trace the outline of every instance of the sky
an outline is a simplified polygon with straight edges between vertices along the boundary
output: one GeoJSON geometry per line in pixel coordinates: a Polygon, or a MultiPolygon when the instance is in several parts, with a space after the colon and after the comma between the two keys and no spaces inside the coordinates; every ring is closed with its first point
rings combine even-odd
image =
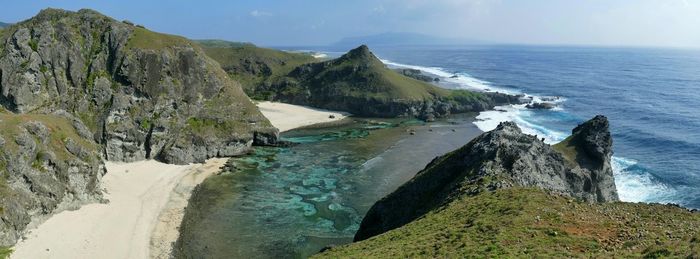
{"type": "Polygon", "coordinates": [[[478,40],[492,43],[523,44],[682,47],[700,48],[700,0],[445,0],[308,0],[286,1],[261,0],[251,1],[227,0],[170,1],[126,0],[115,1],[61,0],[17,1],[3,0],[0,22],[15,22],[30,18],[42,9],[49,7],[73,10],[90,8],[120,20],[126,19],[155,31],[181,35],[194,39],[220,39],[250,42],[265,46],[314,46],[330,44],[345,37],[369,35],[390,32],[411,32],[443,37],[478,40]]]}

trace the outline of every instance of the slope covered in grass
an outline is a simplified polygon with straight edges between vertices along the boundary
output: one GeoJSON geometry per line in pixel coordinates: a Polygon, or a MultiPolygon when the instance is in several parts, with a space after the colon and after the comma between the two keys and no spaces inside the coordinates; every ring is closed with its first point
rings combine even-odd
{"type": "Polygon", "coordinates": [[[456,112],[479,111],[491,108],[496,104],[518,102],[518,97],[494,93],[480,93],[463,90],[450,90],[441,88],[431,84],[402,75],[386,67],[367,47],[363,45],[352,50],[337,59],[302,65],[270,84],[259,85],[254,91],[257,98],[279,101],[345,111],[361,116],[382,117],[415,116],[426,119],[444,116],[456,112]]]}
{"type": "Polygon", "coordinates": [[[463,196],[443,207],[435,210],[407,225],[360,242],[334,248],[316,257],[321,258],[409,258],[413,257],[436,258],[454,258],[469,255],[480,257],[542,257],[567,258],[596,257],[600,258],[621,257],[666,257],[697,258],[700,254],[700,213],[692,213],[685,209],[670,205],[626,203],[622,202],[599,204],[588,203],[530,188],[513,188],[481,193],[475,196],[463,196]]]}
{"type": "Polygon", "coordinates": [[[273,80],[288,73],[300,65],[317,61],[317,59],[310,55],[301,53],[293,53],[273,49],[258,47],[250,43],[243,43],[218,40],[199,40],[198,42],[207,55],[217,61],[226,72],[234,79],[242,83],[245,91],[253,98],[257,98],[255,89],[258,85],[268,83],[273,80]]]}

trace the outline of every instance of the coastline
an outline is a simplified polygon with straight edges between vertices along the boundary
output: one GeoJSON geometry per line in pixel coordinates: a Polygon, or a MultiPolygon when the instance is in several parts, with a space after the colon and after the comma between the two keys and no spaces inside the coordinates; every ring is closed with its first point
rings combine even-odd
{"type": "Polygon", "coordinates": [[[303,257],[315,254],[324,247],[350,243],[359,220],[371,205],[410,179],[436,157],[460,147],[482,132],[472,123],[477,113],[458,114],[427,123],[409,119],[354,118],[350,124],[325,129],[305,128],[283,135],[287,138],[300,140],[304,143],[281,150],[270,148],[261,152],[233,160],[238,166],[240,172],[211,176],[193,194],[181,228],[181,237],[176,246],[178,256],[191,258],[203,253],[215,258],[281,258],[293,254],[303,257]],[[386,128],[372,128],[376,125],[394,125],[386,128]],[[306,199],[289,199],[304,195],[306,199]],[[375,123],[365,124],[368,120],[375,123]]]}
{"type": "Polygon", "coordinates": [[[345,112],[327,110],[297,105],[275,102],[264,101],[256,104],[265,117],[269,119],[273,126],[279,129],[280,133],[301,127],[305,127],[317,124],[322,124],[340,121],[350,116],[350,114],[345,112]]]}
{"type": "Polygon", "coordinates": [[[146,258],[150,257],[165,258],[169,256],[155,255],[149,250],[157,247],[156,251],[161,251],[170,245],[166,242],[151,242],[153,236],[171,238],[179,225],[176,215],[181,212],[186,204],[189,191],[207,176],[217,172],[227,159],[223,158],[208,159],[204,164],[170,165],[151,160],[128,163],[105,162],[108,172],[103,178],[101,185],[104,191],[104,197],[110,203],[101,203],[87,204],[74,211],[64,211],[54,215],[34,229],[28,231],[25,238],[14,246],[11,258],[146,258]]]}
{"type": "MultiPolygon", "coordinates": [[[[193,189],[208,177],[218,172],[229,158],[212,158],[201,164],[179,165],[164,164],[153,160],[124,163],[106,162],[107,173],[103,177],[101,185],[106,203],[98,203],[86,204],[76,210],[64,211],[51,216],[44,222],[27,232],[24,239],[19,241],[13,248],[12,258],[61,258],[88,257],[97,258],[170,258],[172,251],[172,246],[179,236],[179,229],[193,189]],[[109,255],[105,255],[104,251],[112,251],[109,255]]],[[[304,127],[315,127],[321,125],[334,125],[345,122],[350,114],[282,103],[260,102],[258,106],[265,116],[282,132],[304,127]]]]}

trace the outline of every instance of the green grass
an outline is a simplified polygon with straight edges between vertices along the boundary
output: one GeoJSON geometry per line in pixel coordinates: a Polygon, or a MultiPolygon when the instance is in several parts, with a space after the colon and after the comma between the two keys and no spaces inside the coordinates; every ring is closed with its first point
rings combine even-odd
{"type": "Polygon", "coordinates": [[[252,44],[217,40],[202,40],[197,41],[208,56],[217,61],[230,77],[242,83],[248,94],[255,96],[253,89],[260,84],[287,74],[296,67],[300,65],[317,61],[313,56],[299,53],[293,53],[272,49],[258,47],[252,44]]]}
{"type": "Polygon", "coordinates": [[[13,251],[11,247],[0,247],[0,259],[2,259],[9,258],[11,254],[13,251]]]}
{"type": "Polygon", "coordinates": [[[566,197],[548,194],[541,190],[526,188],[514,188],[482,193],[475,196],[462,196],[442,208],[436,209],[422,217],[402,227],[357,243],[336,247],[316,257],[321,258],[460,258],[472,256],[482,258],[542,257],[547,258],[567,258],[596,257],[600,258],[623,257],[678,257],[697,258],[700,254],[700,213],[691,213],[684,209],[670,205],[622,203],[593,204],[572,200],[566,197]]]}
{"type": "Polygon", "coordinates": [[[283,90],[294,92],[303,92],[307,86],[313,95],[324,99],[335,98],[352,97],[357,99],[378,100],[384,102],[411,102],[431,100],[443,100],[457,102],[479,100],[484,100],[485,96],[481,94],[462,90],[455,91],[442,88],[423,81],[408,77],[388,68],[364,46],[353,50],[339,58],[323,62],[312,74],[292,75],[299,83],[297,87],[302,88],[294,91],[287,89],[283,90]]]}
{"type": "Polygon", "coordinates": [[[160,33],[150,31],[144,28],[138,27],[134,27],[134,30],[127,44],[127,47],[139,49],[161,50],[167,48],[175,46],[184,46],[191,45],[191,42],[187,39],[183,37],[179,36],[160,33]]]}
{"type": "Polygon", "coordinates": [[[564,158],[565,158],[570,162],[576,164],[580,153],[577,147],[573,142],[571,135],[564,140],[556,144],[552,145],[553,149],[557,151],[562,154],[564,158]]]}
{"type": "Polygon", "coordinates": [[[97,150],[96,144],[79,136],[69,120],[55,115],[33,114],[16,114],[0,111],[0,134],[5,140],[5,145],[2,150],[16,154],[19,147],[12,139],[19,134],[20,126],[24,123],[32,121],[37,121],[43,123],[48,129],[50,134],[49,139],[49,146],[43,148],[50,148],[56,155],[58,160],[66,160],[73,155],[68,152],[65,147],[65,141],[69,138],[75,141],[80,145],[91,150],[97,150]]]}
{"type": "Polygon", "coordinates": [[[31,40],[30,38],[28,45],[29,43],[29,45],[33,51],[37,51],[38,49],[38,42],[37,40],[32,38],[31,40]]]}

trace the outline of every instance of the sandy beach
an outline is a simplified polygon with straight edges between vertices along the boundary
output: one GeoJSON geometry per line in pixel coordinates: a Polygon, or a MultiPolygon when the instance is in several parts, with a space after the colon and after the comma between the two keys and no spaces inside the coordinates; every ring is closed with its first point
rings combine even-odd
{"type": "MultiPolygon", "coordinates": [[[[192,190],[207,177],[215,173],[226,162],[226,158],[209,159],[203,164],[179,165],[170,165],[151,160],[128,163],[106,162],[107,174],[103,177],[101,185],[108,203],[87,204],[77,210],[60,212],[30,231],[14,248],[11,258],[168,258],[171,251],[171,244],[176,241],[179,235],[179,227],[192,190]]],[[[338,121],[348,117],[348,113],[324,110],[289,104],[269,102],[262,102],[257,105],[270,122],[282,131],[315,124],[338,121]]]]}
{"type": "Polygon", "coordinates": [[[216,172],[226,162],[225,158],[208,159],[205,164],[179,165],[170,165],[150,160],[131,163],[106,163],[108,172],[103,178],[102,187],[105,191],[105,197],[110,202],[105,204],[88,204],[75,211],[63,211],[53,216],[26,235],[27,239],[19,242],[14,248],[13,258],[167,258],[171,243],[177,239],[178,234],[177,229],[182,218],[182,214],[192,189],[208,176],[216,172]],[[160,242],[151,242],[152,238],[158,238],[160,242]]]}
{"type": "Polygon", "coordinates": [[[343,112],[326,110],[296,105],[274,102],[259,102],[257,105],[262,113],[270,120],[270,122],[282,132],[301,127],[322,123],[338,121],[350,116],[350,114],[343,112]]]}

